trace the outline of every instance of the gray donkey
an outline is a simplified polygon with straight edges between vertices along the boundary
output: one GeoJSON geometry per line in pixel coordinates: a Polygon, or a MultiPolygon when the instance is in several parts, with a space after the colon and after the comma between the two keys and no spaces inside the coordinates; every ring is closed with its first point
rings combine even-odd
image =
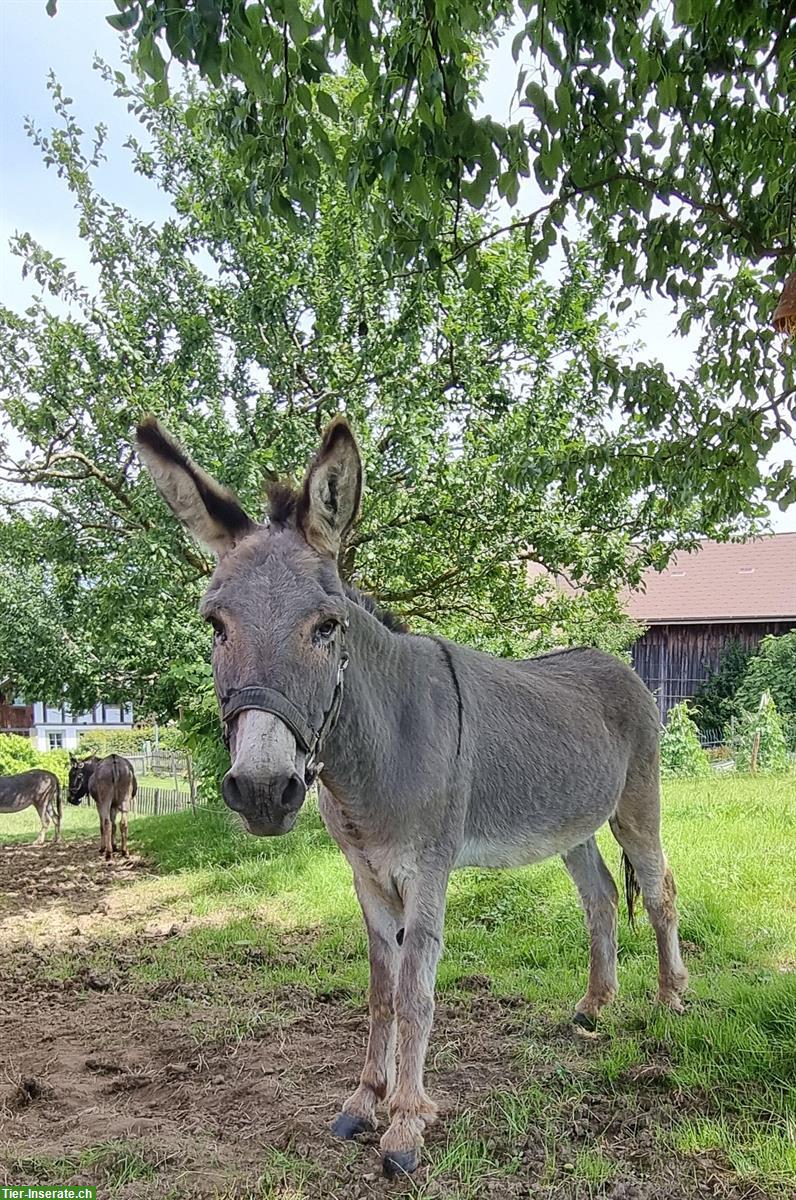
{"type": "Polygon", "coordinates": [[[40,846],[44,843],[47,829],[52,821],[54,828],[54,843],[59,842],[62,816],[61,790],[58,778],[51,771],[34,769],[18,774],[0,777],[0,813],[13,813],[20,812],[32,805],[36,808],[41,825],[35,844],[40,846]]]}
{"type": "Polygon", "coordinates": [[[569,649],[522,662],[501,660],[436,637],[410,635],[340,581],[337,557],[358,513],[362,487],[361,461],[354,437],[341,418],[330,425],[300,491],[275,486],[267,525],[250,520],[234,496],[210,479],[150,417],[138,429],[139,453],[172,511],[219,559],[200,611],[214,629],[213,670],[232,765],[222,784],[224,799],[255,836],[279,835],[293,828],[309,782],[320,775],[320,808],[324,823],[350,863],[368,934],[371,978],[369,1039],[361,1080],[331,1127],[342,1138],[375,1128],[377,1104],[388,1098],[390,1123],[380,1142],[386,1175],[415,1170],[425,1129],[437,1113],[424,1088],[424,1062],[431,1030],[448,879],[457,866],[516,867],[560,854],[580,894],[588,927],[591,951],[587,991],[576,1007],[575,1021],[590,1029],[616,990],[617,889],[596,845],[595,833],[607,820],[624,851],[630,905],[638,882],[657,939],[660,1001],[679,1012],[688,977],[679,950],[674,881],[660,845],[658,719],[652,696],[629,667],[596,649],[569,649]]]}
{"type": "Polygon", "coordinates": [[[68,799],[70,804],[78,805],[86,795],[94,800],[99,815],[101,836],[99,852],[109,861],[117,850],[116,835],[116,822],[118,816],[120,827],[122,856],[128,858],[128,844],[127,840],[129,807],[137,792],[137,780],[131,763],[125,758],[115,753],[100,759],[93,756],[80,760],[71,755],[68,785],[68,799]]]}

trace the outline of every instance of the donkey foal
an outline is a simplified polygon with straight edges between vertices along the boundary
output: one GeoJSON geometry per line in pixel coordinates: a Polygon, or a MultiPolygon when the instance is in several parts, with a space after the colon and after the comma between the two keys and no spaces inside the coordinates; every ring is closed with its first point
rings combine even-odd
{"type": "Polygon", "coordinates": [[[150,418],[139,427],[139,451],[161,493],[179,519],[219,560],[200,609],[215,631],[212,667],[232,763],[223,783],[224,799],[256,836],[283,834],[292,829],[309,784],[320,774],[319,811],[350,865],[368,933],[371,978],[369,1040],[360,1082],[332,1126],[344,1138],[375,1127],[378,1104],[387,1099],[390,1123],[380,1142],[387,1175],[415,1170],[425,1130],[437,1113],[424,1088],[424,1063],[433,1020],[436,966],[441,952],[447,882],[456,867],[517,867],[560,854],[581,897],[590,938],[589,979],[574,1019],[591,1030],[616,991],[617,891],[593,835],[607,820],[624,851],[630,898],[638,880],[658,943],[660,1001],[679,1011],[687,977],[679,950],[674,884],[660,845],[658,715],[652,697],[633,671],[609,655],[589,649],[559,651],[521,662],[501,660],[439,638],[412,636],[392,617],[342,583],[337,566],[339,551],[358,514],[363,474],[356,442],[344,421],[332,423],[298,493],[282,486],[272,491],[270,521],[259,525],[150,418]]]}

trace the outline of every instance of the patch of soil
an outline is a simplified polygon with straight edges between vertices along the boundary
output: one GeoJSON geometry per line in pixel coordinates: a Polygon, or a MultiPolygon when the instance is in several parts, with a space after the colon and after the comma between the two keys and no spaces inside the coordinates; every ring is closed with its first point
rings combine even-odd
{"type": "Polygon", "coordinates": [[[98,852],[99,836],[95,842],[83,839],[62,841],[56,844],[48,840],[42,847],[30,843],[0,844],[0,944],[5,946],[28,935],[32,921],[41,927],[50,939],[80,933],[86,917],[103,910],[107,895],[148,872],[145,862],[135,855],[125,860],[116,854],[109,864],[98,852]]]}
{"type": "MultiPolygon", "coordinates": [[[[63,984],[45,977],[49,954],[60,952],[57,939],[49,946],[0,942],[0,1181],[7,1183],[96,1183],[101,1195],[136,1200],[162,1194],[173,1200],[289,1196],[307,1200],[350,1200],[414,1194],[433,1200],[587,1200],[765,1200],[766,1193],[733,1177],[708,1156],[672,1157],[663,1152],[654,1131],[682,1113],[682,1100],[668,1087],[665,1070],[635,1073],[599,1091],[566,1087],[575,1078],[586,1079],[594,1044],[579,1041],[568,1028],[548,1023],[521,1001],[497,999],[474,977],[466,1002],[440,1003],[429,1055],[428,1087],[441,1106],[441,1121],[428,1131],[424,1162],[413,1185],[381,1178],[377,1135],[364,1136],[357,1145],[333,1140],[327,1127],[357,1080],[366,1041],[366,1012],[330,995],[321,1000],[304,988],[239,992],[232,972],[226,1005],[218,1006],[218,991],[194,982],[176,991],[138,982],[131,968],[163,941],[163,932],[129,937],[102,987],[86,973],[63,984]],[[549,1095],[556,1128],[545,1111],[511,1135],[495,1115],[495,1093],[534,1084],[549,1095]],[[452,1119],[469,1112],[483,1162],[472,1185],[462,1178],[447,1144],[452,1119]],[[591,1185],[575,1175],[578,1152],[597,1149],[617,1167],[611,1182],[591,1185]],[[230,1029],[229,1014],[258,1004],[270,1014],[278,1001],[278,1016],[242,1035],[230,1029]],[[122,1141],[135,1146],[137,1171],[118,1167],[111,1144],[122,1141]],[[531,1040],[545,1049],[543,1065],[523,1068],[518,1051],[531,1040]],[[104,1145],[108,1152],[80,1165],[81,1152],[104,1145]]],[[[78,892],[60,892],[50,910],[53,933],[73,919],[78,892]]],[[[121,886],[126,868],[114,865],[104,886],[121,886]]],[[[106,864],[95,870],[83,843],[85,877],[98,879],[106,864]]],[[[92,944],[81,935],[69,942],[89,952],[92,944]]]]}

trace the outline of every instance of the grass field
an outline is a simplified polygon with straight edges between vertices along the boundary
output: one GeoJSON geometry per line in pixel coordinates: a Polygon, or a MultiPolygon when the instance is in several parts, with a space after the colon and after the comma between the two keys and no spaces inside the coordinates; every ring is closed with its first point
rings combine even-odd
{"type": "MultiPolygon", "coordinates": [[[[652,934],[645,921],[635,934],[620,922],[620,995],[593,1042],[575,1038],[567,1021],[586,981],[586,937],[574,892],[560,863],[512,872],[463,871],[452,879],[439,984],[440,1016],[429,1058],[431,1092],[442,1091],[448,1114],[429,1136],[423,1167],[415,1183],[386,1185],[375,1177],[376,1143],[327,1149],[326,1121],[351,1087],[361,1053],[367,980],[365,941],[347,867],[310,808],[290,837],[266,842],[245,837],[221,812],[205,811],[131,821],[132,845],[147,866],[98,884],[103,900],[77,919],[83,934],[66,933],[76,895],[0,911],[3,978],[27,971],[31,944],[37,948],[36,970],[59,995],[60,1010],[118,993],[146,1005],[147,1030],[135,1036],[156,1045],[166,1028],[197,1079],[190,1099],[177,1089],[175,1104],[204,1105],[199,1123],[207,1129],[223,1093],[227,1124],[240,1096],[229,1092],[231,1063],[245,1073],[272,1054],[280,1064],[280,1095],[264,1101],[260,1074],[242,1111],[257,1130],[230,1144],[230,1153],[197,1181],[195,1161],[138,1132],[114,1138],[83,1120],[71,1138],[44,1138],[34,1118],[38,1102],[16,1108],[14,1142],[5,1144],[5,1175],[27,1183],[79,1178],[104,1184],[103,1196],[252,1196],[282,1200],[391,1194],[455,1200],[483,1197],[589,1197],[792,1196],[796,1190],[796,786],[794,779],[720,778],[666,788],[664,837],[680,891],[681,934],[692,981],[687,1015],[677,1018],[654,1007],[655,960],[652,934]],[[317,1111],[306,1100],[309,1079],[317,1111]]],[[[27,840],[35,831],[35,817],[0,817],[0,843],[27,840]]],[[[96,815],[83,807],[65,813],[66,837],[96,836],[96,815]]],[[[607,834],[602,848],[615,867],[619,851],[607,834]]],[[[157,1110],[156,1065],[146,1064],[157,1110]]],[[[120,1112],[138,1114],[131,1089],[120,1112]]],[[[130,1049],[124,1070],[145,1069],[130,1049]]],[[[20,1078],[34,1060],[19,1056],[20,1078]]]]}

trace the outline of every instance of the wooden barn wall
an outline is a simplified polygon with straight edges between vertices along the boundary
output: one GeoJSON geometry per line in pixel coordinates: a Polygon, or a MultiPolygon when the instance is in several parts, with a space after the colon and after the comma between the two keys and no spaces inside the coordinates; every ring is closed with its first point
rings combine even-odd
{"type": "Polygon", "coordinates": [[[632,648],[634,668],[657,698],[662,719],[674,704],[695,694],[700,684],[717,669],[724,647],[734,640],[745,646],[753,648],[768,634],[780,635],[796,628],[796,622],[768,622],[651,626],[632,648]]]}

